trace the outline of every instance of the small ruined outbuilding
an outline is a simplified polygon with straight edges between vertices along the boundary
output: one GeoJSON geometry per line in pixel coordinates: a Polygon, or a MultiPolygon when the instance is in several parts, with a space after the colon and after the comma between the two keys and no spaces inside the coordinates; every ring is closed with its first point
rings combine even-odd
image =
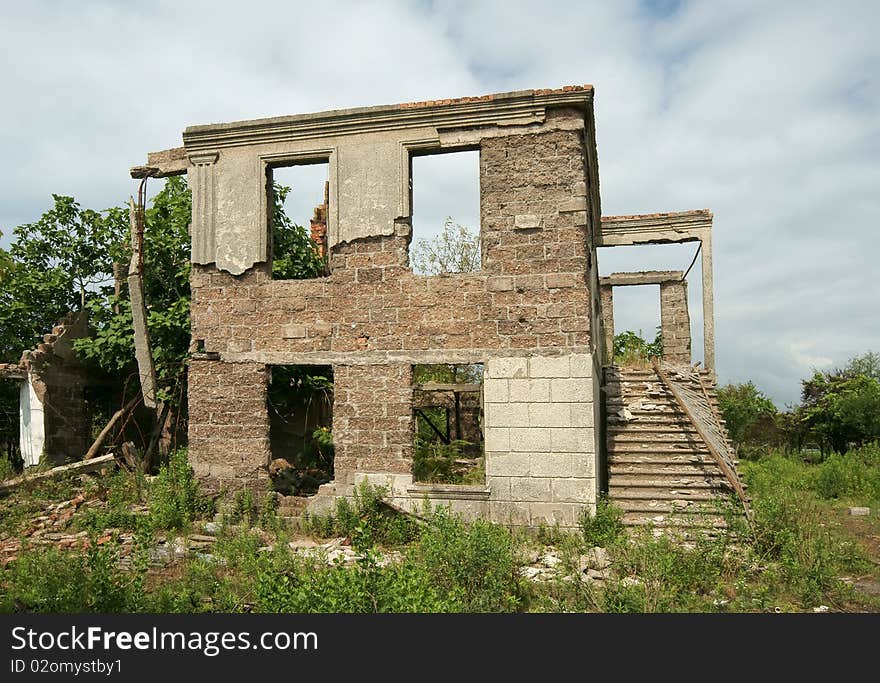
{"type": "MultiPolygon", "coordinates": [[[[722,424],[713,408],[712,214],[706,210],[631,216],[601,217],[592,86],[571,86],[554,90],[536,90],[189,127],[183,133],[184,147],[148,155],[147,166],[131,169],[134,177],[187,174],[193,194],[192,241],[192,334],[195,353],[189,367],[189,457],[198,476],[211,490],[266,489],[271,452],[267,389],[275,366],[332,366],[332,428],[335,444],[334,478],[308,500],[309,509],[321,509],[365,479],[388,487],[390,503],[414,510],[427,498],[465,514],[515,526],[576,525],[582,510],[593,510],[604,488],[627,512],[627,522],[665,522],[672,511],[691,512],[737,483],[722,424]],[[481,270],[432,276],[414,274],[410,266],[412,157],[461,150],[479,150],[481,270]],[[480,430],[484,439],[485,479],[477,484],[444,485],[415,482],[412,471],[415,412],[422,405],[425,386],[414,386],[413,367],[433,364],[482,365],[480,430]],[[308,280],[273,280],[270,216],[273,168],[316,162],[330,164],[326,201],[311,228],[328,255],[328,275],[308,280]],[[686,241],[701,242],[705,371],[692,370],[686,285],[680,272],[625,273],[599,278],[596,247],[686,241]],[[610,367],[614,287],[648,283],[660,285],[665,360],[659,368],[634,371],[610,367]]],[[[454,386],[438,387],[454,398],[454,386]]]]}
{"type": "Polygon", "coordinates": [[[89,380],[89,371],[77,358],[73,349],[73,341],[89,334],[87,315],[83,312],[68,316],[57,324],[36,348],[25,352],[17,364],[0,364],[0,379],[17,380],[20,387],[19,414],[19,437],[20,453],[26,467],[38,465],[43,457],[50,463],[58,464],[81,457],[87,450],[92,441],[90,437],[90,418],[85,393],[89,380]]]}

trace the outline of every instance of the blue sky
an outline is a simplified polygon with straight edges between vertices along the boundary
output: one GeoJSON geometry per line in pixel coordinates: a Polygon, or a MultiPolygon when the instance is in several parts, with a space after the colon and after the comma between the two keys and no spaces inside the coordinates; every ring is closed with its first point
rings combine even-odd
{"type": "MultiPolygon", "coordinates": [[[[186,125],[578,83],[595,85],[601,191],[604,214],[710,209],[715,213],[716,365],[722,382],[753,380],[781,405],[797,401],[800,380],[815,368],[829,368],[869,349],[880,350],[880,292],[875,275],[880,254],[880,41],[876,40],[880,3],[731,0],[704,2],[325,2],[321,3],[159,2],[124,3],[86,1],[9,3],[0,24],[0,93],[0,231],[34,220],[49,206],[51,193],[74,195],[85,207],[101,208],[122,203],[134,189],[127,168],[144,161],[146,152],[179,145],[186,125]]],[[[641,268],[685,268],[692,257],[691,245],[682,248],[599,254],[601,271],[641,268]]],[[[422,171],[425,182],[470,205],[469,161],[457,167],[422,171]]],[[[625,326],[649,328],[656,324],[655,292],[629,296],[618,318],[625,326]]],[[[467,209],[431,204],[430,195],[415,201],[427,223],[438,225],[447,214],[468,223],[467,209]]],[[[695,331],[699,328],[698,269],[689,277],[695,331]]]]}

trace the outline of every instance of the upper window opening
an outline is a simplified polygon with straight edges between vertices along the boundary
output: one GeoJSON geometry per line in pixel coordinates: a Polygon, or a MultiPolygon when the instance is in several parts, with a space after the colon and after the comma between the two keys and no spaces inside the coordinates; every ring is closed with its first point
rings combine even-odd
{"type": "Polygon", "coordinates": [[[272,246],[272,279],[307,279],[329,274],[328,263],[329,166],[329,161],[306,163],[269,169],[269,209],[272,246]]]}
{"type": "Polygon", "coordinates": [[[413,272],[420,274],[429,275],[478,271],[481,267],[480,229],[479,150],[420,154],[411,158],[412,238],[410,250],[410,261],[413,272]]]}

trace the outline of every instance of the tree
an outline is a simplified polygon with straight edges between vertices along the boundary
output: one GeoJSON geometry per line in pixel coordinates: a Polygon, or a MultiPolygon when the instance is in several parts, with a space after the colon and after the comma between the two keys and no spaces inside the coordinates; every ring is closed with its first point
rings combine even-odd
{"type": "Polygon", "coordinates": [[[275,183],[272,191],[273,201],[272,230],[273,256],[272,273],[274,279],[309,279],[326,274],[326,262],[318,252],[313,241],[304,228],[294,223],[284,210],[284,203],[292,188],[275,183]]]}
{"type": "Polygon", "coordinates": [[[880,382],[880,354],[869,350],[864,354],[850,359],[844,369],[844,373],[851,377],[858,375],[864,375],[880,382]]]}
{"type": "Polygon", "coordinates": [[[824,373],[816,371],[811,379],[803,381],[802,404],[798,409],[799,422],[806,425],[818,441],[823,455],[829,451],[844,453],[852,446],[859,446],[880,438],[880,381],[864,374],[849,375],[846,371],[824,373]]]}
{"type": "Polygon", "coordinates": [[[646,361],[652,358],[661,358],[663,354],[663,341],[659,326],[653,342],[649,342],[639,333],[631,331],[626,331],[615,335],[613,341],[613,354],[614,362],[623,365],[646,361]]]}
{"type": "MultiPolygon", "coordinates": [[[[72,198],[53,194],[54,206],[36,222],[15,228],[15,239],[8,251],[0,249],[0,362],[17,361],[23,351],[34,347],[42,335],[69,311],[88,308],[93,335],[75,342],[76,353],[102,371],[119,387],[136,375],[131,309],[123,282],[117,289],[113,265],[129,261],[128,208],[118,207],[99,212],[82,208],[72,198]]],[[[144,259],[144,290],[152,351],[156,368],[160,398],[185,414],[185,363],[190,341],[190,245],[188,228],[191,217],[191,195],[184,177],[171,177],[145,212],[144,259]]],[[[283,199],[290,190],[276,184],[273,194],[273,242],[285,254],[273,270],[289,278],[313,277],[322,274],[324,266],[305,230],[288,219],[283,210],[283,199]]],[[[17,416],[15,425],[3,423],[9,430],[8,438],[17,438],[17,416]]],[[[5,391],[3,409],[14,399],[5,391]]]]}
{"type": "Polygon", "coordinates": [[[719,407],[726,424],[728,432],[735,448],[739,451],[746,444],[751,446],[766,445],[769,436],[775,436],[776,429],[775,420],[778,411],[773,402],[760,391],[750,380],[743,384],[729,384],[719,389],[717,393],[719,407]]]}
{"type": "Polygon", "coordinates": [[[451,217],[447,217],[442,232],[430,240],[420,238],[411,248],[411,260],[413,271],[420,274],[433,275],[444,273],[462,273],[478,271],[481,266],[481,260],[479,236],[460,224],[454,224],[451,217]]]}

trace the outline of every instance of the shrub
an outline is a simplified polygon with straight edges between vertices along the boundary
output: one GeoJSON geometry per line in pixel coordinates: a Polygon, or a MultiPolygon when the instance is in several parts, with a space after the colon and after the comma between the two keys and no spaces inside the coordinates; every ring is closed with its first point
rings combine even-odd
{"type": "Polygon", "coordinates": [[[150,497],[150,517],[156,529],[185,529],[196,517],[210,512],[210,504],[199,495],[198,487],[193,471],[188,462],[186,449],[179,449],[170,454],[168,463],[161,466],[159,473],[151,486],[150,497]]]}
{"type": "Polygon", "coordinates": [[[93,537],[86,552],[63,551],[52,546],[26,549],[18,557],[6,577],[6,587],[0,594],[0,611],[6,612],[19,611],[60,613],[83,612],[132,612],[144,608],[144,586],[139,573],[122,571],[118,565],[118,554],[113,546],[100,546],[93,537]]]}
{"type": "Polygon", "coordinates": [[[412,560],[421,566],[447,601],[460,604],[462,610],[468,612],[502,612],[515,611],[521,600],[517,564],[514,558],[514,546],[510,533],[506,528],[479,519],[467,524],[442,508],[431,514],[429,520],[412,552],[412,560]]]}
{"type": "Polygon", "coordinates": [[[813,484],[820,496],[827,499],[859,498],[868,501],[880,499],[880,446],[873,444],[853,450],[844,455],[833,454],[818,466],[813,484]]]}
{"type": "Polygon", "coordinates": [[[864,561],[856,547],[851,543],[835,537],[825,524],[826,513],[808,493],[794,491],[785,491],[775,494],[765,494],[753,501],[753,547],[764,559],[779,562],[785,584],[806,607],[842,593],[843,587],[838,577],[844,572],[860,568],[864,561]]]}
{"type": "Polygon", "coordinates": [[[371,547],[375,544],[386,544],[395,545],[408,543],[416,537],[419,527],[414,520],[387,508],[380,502],[387,492],[383,487],[374,486],[365,480],[355,487],[352,499],[337,498],[333,512],[327,515],[310,515],[305,518],[305,530],[320,537],[327,537],[335,535],[350,537],[358,547],[371,547]]]}
{"type": "Polygon", "coordinates": [[[624,530],[622,520],[623,512],[609,501],[606,496],[602,496],[597,500],[596,512],[593,516],[586,510],[581,514],[580,523],[586,543],[591,546],[600,546],[604,547],[612,544],[620,538],[624,530]]]}
{"type": "Polygon", "coordinates": [[[612,545],[611,552],[616,574],[623,576],[638,577],[638,582],[610,582],[601,598],[601,605],[605,611],[633,611],[656,612],[703,611],[718,589],[726,572],[733,573],[736,569],[725,566],[729,539],[724,533],[713,538],[695,531],[696,537],[688,544],[666,535],[655,537],[649,528],[634,532],[633,538],[612,545]]]}
{"type": "Polygon", "coordinates": [[[325,566],[320,558],[292,557],[285,547],[260,556],[255,588],[255,607],[257,611],[290,612],[368,613],[377,612],[445,612],[455,610],[458,605],[443,598],[432,584],[423,567],[411,562],[381,567],[376,564],[376,558],[369,553],[355,567],[325,566]]]}

